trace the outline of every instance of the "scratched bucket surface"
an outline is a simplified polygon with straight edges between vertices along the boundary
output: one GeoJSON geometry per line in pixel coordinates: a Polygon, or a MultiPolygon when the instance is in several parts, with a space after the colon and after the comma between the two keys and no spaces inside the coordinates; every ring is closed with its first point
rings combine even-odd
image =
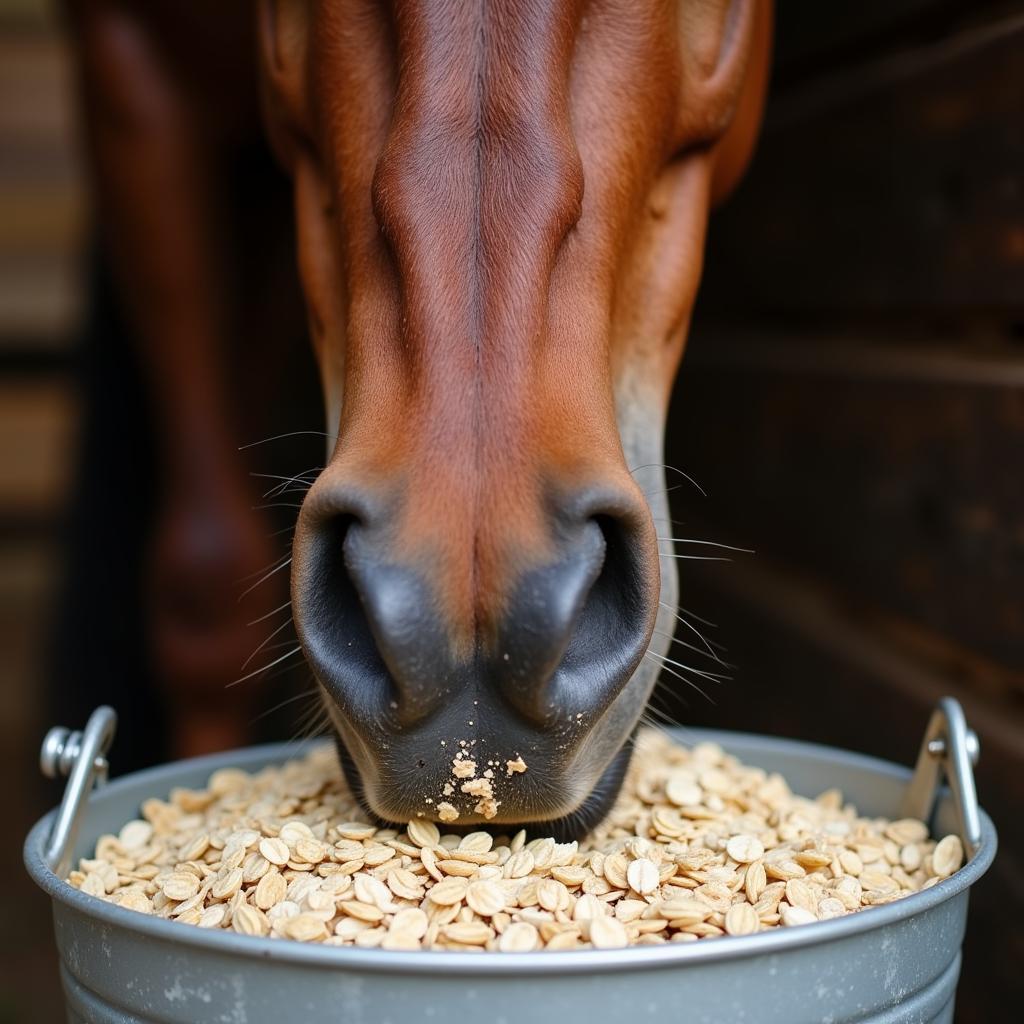
{"type": "MultiPolygon", "coordinates": [[[[350,1024],[402,1024],[428,1020],[499,1024],[596,1024],[603,1021],[746,1022],[765,1024],[952,1021],[970,887],[989,868],[997,845],[992,821],[981,811],[981,844],[965,868],[926,891],[842,918],[754,935],[630,949],[524,953],[407,952],[317,946],[202,929],[125,910],[73,889],[47,867],[43,854],[54,811],[35,824],[25,844],[25,863],[33,879],[52,897],[55,933],[70,1022],[276,1024],[335,1021],[350,1024]]],[[[912,772],[895,764],[817,745],[747,734],[679,729],[679,742],[715,741],[747,763],[783,774],[795,792],[812,795],[835,786],[865,814],[895,817],[912,772]]],[[[295,746],[273,745],[199,758],[125,776],[92,793],[74,853],[75,860],[91,853],[100,834],[118,831],[148,797],[166,795],[173,786],[200,787],[215,769],[231,766],[254,770],[297,754],[295,746]]],[[[934,819],[937,834],[957,831],[952,798],[943,790],[934,819]]]]}

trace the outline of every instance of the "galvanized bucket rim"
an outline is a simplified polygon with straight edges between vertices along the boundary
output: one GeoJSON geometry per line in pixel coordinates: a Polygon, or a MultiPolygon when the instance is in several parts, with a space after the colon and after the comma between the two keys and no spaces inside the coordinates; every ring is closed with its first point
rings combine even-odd
{"type": "MultiPolygon", "coordinates": [[[[977,852],[957,873],[929,888],[898,900],[827,921],[744,936],[723,936],[712,940],[610,950],[541,951],[526,953],[468,953],[456,951],[397,951],[325,946],[197,928],[119,907],[73,888],[46,866],[43,851],[56,808],[35,823],[24,843],[24,861],[31,878],[56,901],[107,924],[182,946],[235,954],[241,957],[371,973],[481,975],[573,974],[675,967],[777,954],[809,945],[823,944],[879,929],[925,911],[952,898],[975,883],[990,867],[998,845],[995,828],[987,813],[980,811],[982,837],[977,852]]],[[[892,778],[910,780],[910,769],[881,759],[815,743],[749,733],[695,729],[668,730],[687,743],[713,741],[728,749],[731,742],[752,743],[764,749],[836,761],[892,778]]],[[[212,771],[227,766],[253,767],[301,756],[310,749],[308,744],[268,744],[174,762],[119,777],[97,792],[93,798],[136,786],[151,776],[163,783],[169,768],[212,771]]]]}

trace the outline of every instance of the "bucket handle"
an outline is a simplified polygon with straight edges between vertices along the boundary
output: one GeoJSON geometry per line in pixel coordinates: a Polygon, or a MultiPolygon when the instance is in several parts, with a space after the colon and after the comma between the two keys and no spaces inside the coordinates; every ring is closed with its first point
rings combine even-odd
{"type": "Polygon", "coordinates": [[[901,810],[901,816],[917,818],[927,823],[932,815],[944,775],[952,794],[959,833],[969,857],[975,854],[981,842],[981,825],[973,768],[980,754],[980,744],[976,733],[968,727],[963,710],[959,702],[950,696],[940,700],[929,721],[922,742],[913,776],[904,794],[901,810]]]}
{"type": "Polygon", "coordinates": [[[84,729],[74,732],[59,726],[50,729],[44,738],[40,756],[40,769],[47,778],[67,777],[68,781],[43,852],[44,859],[49,868],[60,877],[66,875],[87,799],[94,787],[102,786],[107,780],[109,767],[106,755],[114,738],[117,722],[116,712],[108,706],[99,706],[91,715],[84,729]]]}

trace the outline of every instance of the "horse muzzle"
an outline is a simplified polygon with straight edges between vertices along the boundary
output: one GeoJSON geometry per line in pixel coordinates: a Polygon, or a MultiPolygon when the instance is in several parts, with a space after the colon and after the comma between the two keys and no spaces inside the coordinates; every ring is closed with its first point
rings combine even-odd
{"type": "Polygon", "coordinates": [[[649,643],[658,605],[659,582],[656,540],[642,497],[625,488],[589,487],[545,501],[546,535],[543,558],[526,551],[491,558],[472,537],[466,562],[428,548],[406,558],[399,501],[372,497],[367,491],[326,480],[312,489],[301,514],[293,554],[293,614],[304,651],[315,673],[340,740],[344,767],[364,807],[379,819],[399,823],[421,816],[454,824],[556,822],[614,795],[627,759],[622,750],[646,702],[649,680],[638,670],[649,643]],[[453,602],[451,575],[470,580],[470,601],[453,602]]]}

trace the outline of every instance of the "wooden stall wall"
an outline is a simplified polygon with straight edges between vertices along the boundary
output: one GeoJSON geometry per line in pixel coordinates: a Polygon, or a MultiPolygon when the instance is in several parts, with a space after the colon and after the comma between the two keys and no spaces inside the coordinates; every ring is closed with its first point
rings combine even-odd
{"type": "Polygon", "coordinates": [[[46,639],[59,572],[58,521],[68,491],[77,422],[77,400],[70,371],[72,334],[83,307],[77,272],[86,205],[80,165],[73,142],[73,112],[69,53],[59,37],[50,5],[41,0],[0,0],[0,650],[0,772],[5,781],[5,839],[0,845],[0,872],[8,882],[0,906],[0,1021],[4,1024],[51,1024],[63,1015],[48,899],[30,883],[22,868],[20,841],[32,822],[55,800],[34,769],[41,735],[47,723],[44,711],[46,639]]]}
{"type": "MultiPolygon", "coordinates": [[[[864,750],[909,764],[934,701],[945,693],[959,697],[982,740],[979,791],[1001,834],[998,863],[974,896],[957,1020],[967,1022],[1009,1020],[1024,961],[1024,934],[1012,923],[1024,904],[1024,379],[1024,10],[1020,4],[954,4],[917,0],[839,5],[781,0],[773,87],[761,146],[744,185],[712,221],[705,283],[670,417],[667,461],[694,476],[710,493],[706,500],[680,479],[672,492],[677,535],[724,541],[756,550],[729,563],[682,561],[683,605],[718,624],[707,635],[727,645],[734,678],[701,695],[667,687],[661,703],[684,722],[766,731],[864,750]]],[[[722,553],[690,546],[688,554],[722,553]]]]}

